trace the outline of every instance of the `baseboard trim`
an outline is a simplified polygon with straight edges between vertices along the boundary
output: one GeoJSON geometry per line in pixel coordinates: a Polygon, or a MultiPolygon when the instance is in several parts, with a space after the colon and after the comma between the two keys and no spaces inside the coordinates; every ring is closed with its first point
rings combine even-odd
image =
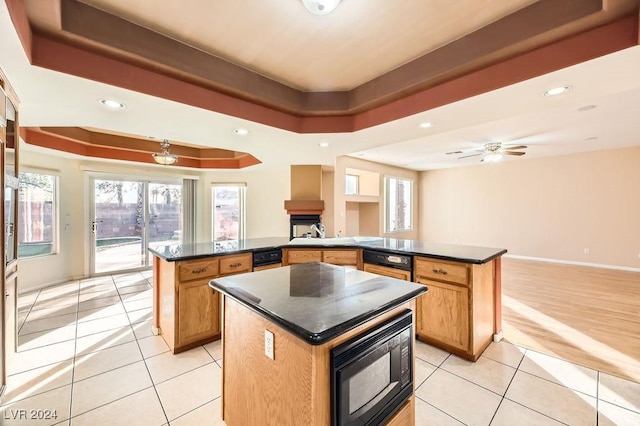
{"type": "Polygon", "coordinates": [[[502,257],[515,259],[520,260],[526,260],[542,262],[550,263],[571,265],[591,267],[606,269],[611,269],[632,272],[640,272],[640,268],[627,267],[623,266],[602,264],[592,263],[573,261],[543,258],[515,255],[510,254],[506,254],[502,257]]]}

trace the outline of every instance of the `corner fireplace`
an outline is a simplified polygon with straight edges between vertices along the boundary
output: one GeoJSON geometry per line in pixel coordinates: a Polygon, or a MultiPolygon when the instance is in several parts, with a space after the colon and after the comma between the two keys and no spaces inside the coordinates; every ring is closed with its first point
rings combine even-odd
{"type": "Polygon", "coordinates": [[[321,215],[292,214],[290,217],[290,239],[301,237],[305,237],[309,232],[313,236],[318,237],[317,233],[311,229],[311,225],[321,223],[321,215]]]}

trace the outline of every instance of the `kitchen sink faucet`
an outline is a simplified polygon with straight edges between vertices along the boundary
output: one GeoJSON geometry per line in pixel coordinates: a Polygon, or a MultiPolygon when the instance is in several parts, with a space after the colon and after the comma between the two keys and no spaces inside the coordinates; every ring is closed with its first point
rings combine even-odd
{"type": "Polygon", "coordinates": [[[312,224],[311,227],[312,230],[316,231],[319,235],[320,238],[325,238],[325,226],[321,223],[316,224],[312,224]]]}

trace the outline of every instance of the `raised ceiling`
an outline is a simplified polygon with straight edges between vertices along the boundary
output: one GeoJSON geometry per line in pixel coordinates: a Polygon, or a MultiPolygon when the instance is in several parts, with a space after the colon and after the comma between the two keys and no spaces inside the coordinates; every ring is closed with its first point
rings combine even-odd
{"type": "MultiPolygon", "coordinates": [[[[298,0],[270,2],[129,1],[5,0],[17,33],[3,32],[2,63],[25,102],[21,106],[23,124],[31,126],[65,126],[98,128],[130,134],[149,135],[198,145],[250,153],[264,163],[294,162],[331,164],[336,155],[352,154],[421,170],[453,163],[440,154],[496,140],[524,139],[554,131],[575,120],[562,120],[588,102],[599,106],[588,113],[591,121],[554,133],[567,141],[583,140],[586,129],[598,133],[600,142],[574,150],[604,149],[623,144],[618,124],[597,118],[623,119],[639,86],[628,73],[638,62],[638,0],[441,1],[431,0],[394,2],[374,0],[343,0],[334,13],[320,17],[309,15],[298,0]],[[111,93],[131,106],[117,116],[85,106],[100,93],[111,93]],[[569,96],[561,100],[541,100],[541,91],[553,84],[577,84],[569,96]],[[252,133],[241,142],[228,135],[235,126],[251,126],[252,133]],[[12,46],[16,33],[32,67],[26,66],[12,46]],[[427,131],[417,128],[418,120],[435,120],[437,125],[427,131]],[[66,94],[65,109],[56,108],[56,94],[66,94]],[[316,149],[320,139],[331,141],[331,148],[320,152],[316,149]]],[[[547,155],[570,152],[541,149],[547,155]]],[[[536,157],[536,149],[530,149],[524,158],[536,157]]]]}
{"type": "MultiPolygon", "coordinates": [[[[344,117],[352,118],[491,65],[499,63],[531,50],[613,21],[636,10],[636,0],[564,0],[559,4],[557,0],[467,0],[452,2],[417,0],[398,2],[379,0],[344,0],[330,16],[317,16],[309,14],[298,0],[271,2],[216,2],[159,0],[143,2],[120,0],[28,0],[7,0],[13,7],[16,22],[23,14],[23,43],[34,64],[111,84],[124,85],[143,92],[160,91],[148,86],[167,83],[166,78],[151,82],[145,76],[150,71],[171,79],[176,92],[190,88],[175,81],[199,87],[192,95],[175,94],[173,99],[202,106],[203,99],[213,94],[228,95],[293,116],[344,117]]],[[[357,123],[353,120],[314,120],[319,124],[286,129],[297,131],[350,131],[398,118],[396,113],[373,120],[357,123]]],[[[549,72],[584,58],[552,58],[532,65],[537,72],[549,72]]],[[[244,115],[251,119],[250,113],[237,111],[244,103],[234,108],[223,105],[207,105],[219,112],[244,115]]],[[[281,117],[261,117],[264,123],[285,128],[281,117]]],[[[531,76],[532,71],[519,70],[522,78],[531,76]]],[[[219,104],[227,104],[228,98],[218,97],[219,104]]]]}

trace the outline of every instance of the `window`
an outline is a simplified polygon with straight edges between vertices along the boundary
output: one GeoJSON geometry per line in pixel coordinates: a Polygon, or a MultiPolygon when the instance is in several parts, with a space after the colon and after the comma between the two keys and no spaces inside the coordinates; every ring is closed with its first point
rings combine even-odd
{"type": "Polygon", "coordinates": [[[18,233],[18,257],[21,258],[54,254],[55,250],[56,226],[56,192],[57,178],[51,175],[23,172],[19,174],[18,215],[19,228],[18,233]]]}
{"type": "Polygon", "coordinates": [[[412,180],[390,177],[385,177],[385,232],[395,232],[412,230],[412,180]]]}
{"type": "Polygon", "coordinates": [[[356,175],[347,174],[346,176],[345,187],[345,194],[348,195],[357,195],[359,190],[359,177],[360,176],[356,175]]]}
{"type": "Polygon", "coordinates": [[[214,183],[212,189],[212,238],[215,241],[228,240],[240,240],[245,238],[245,184],[222,184],[214,183]]]}

